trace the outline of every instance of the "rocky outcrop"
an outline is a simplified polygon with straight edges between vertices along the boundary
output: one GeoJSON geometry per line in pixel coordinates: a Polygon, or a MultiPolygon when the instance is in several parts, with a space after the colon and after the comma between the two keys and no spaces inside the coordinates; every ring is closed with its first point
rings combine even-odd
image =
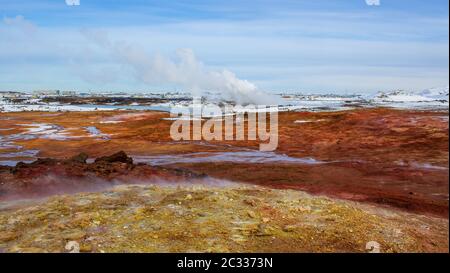
{"type": "Polygon", "coordinates": [[[49,158],[40,158],[31,163],[26,163],[20,162],[14,167],[4,167],[0,168],[0,200],[21,197],[45,196],[60,193],[84,190],[116,184],[143,183],[167,179],[190,179],[204,176],[187,170],[175,168],[167,168],[152,166],[145,164],[133,164],[133,159],[122,151],[105,157],[98,158],[92,163],[87,163],[88,154],[82,153],[65,160],[61,160],[49,158]]]}
{"type": "Polygon", "coordinates": [[[69,160],[73,162],[84,163],[86,163],[88,158],[88,155],[85,153],[83,152],[79,154],[70,158],[69,160]]]}
{"type": "Polygon", "coordinates": [[[98,158],[95,161],[96,163],[101,162],[105,162],[110,163],[119,162],[129,164],[133,164],[133,162],[132,158],[127,156],[127,155],[124,151],[120,151],[120,152],[114,154],[110,156],[106,156],[98,158]]]}

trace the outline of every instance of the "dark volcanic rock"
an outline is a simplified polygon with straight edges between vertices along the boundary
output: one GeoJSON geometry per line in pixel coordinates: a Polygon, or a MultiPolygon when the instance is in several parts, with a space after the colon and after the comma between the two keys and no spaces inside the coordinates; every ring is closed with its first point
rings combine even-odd
{"type": "Polygon", "coordinates": [[[173,181],[204,177],[187,170],[164,168],[143,164],[133,164],[132,158],[128,157],[123,151],[112,155],[99,158],[92,163],[87,163],[86,160],[88,156],[83,153],[66,160],[62,160],[47,158],[41,158],[31,163],[19,163],[14,167],[0,167],[0,200],[24,197],[38,197],[67,192],[89,190],[95,188],[119,183],[123,184],[144,183],[168,180],[173,181]]]}
{"type": "Polygon", "coordinates": [[[106,156],[98,158],[95,161],[96,163],[101,162],[106,162],[111,163],[118,162],[130,164],[133,164],[133,160],[132,158],[127,156],[127,155],[124,151],[120,151],[120,152],[114,154],[110,156],[106,156]]]}
{"type": "Polygon", "coordinates": [[[77,155],[70,158],[69,161],[74,162],[82,163],[86,163],[87,159],[88,159],[88,155],[85,153],[81,153],[77,155]]]}
{"type": "Polygon", "coordinates": [[[58,160],[50,158],[39,158],[33,162],[29,163],[20,162],[16,164],[16,166],[12,168],[11,172],[15,174],[20,172],[20,171],[33,169],[34,168],[42,168],[40,167],[50,168],[55,165],[58,164],[58,160]]]}
{"type": "Polygon", "coordinates": [[[43,165],[52,166],[58,163],[58,161],[57,159],[49,158],[38,158],[38,159],[31,163],[28,164],[31,165],[43,165]]]}

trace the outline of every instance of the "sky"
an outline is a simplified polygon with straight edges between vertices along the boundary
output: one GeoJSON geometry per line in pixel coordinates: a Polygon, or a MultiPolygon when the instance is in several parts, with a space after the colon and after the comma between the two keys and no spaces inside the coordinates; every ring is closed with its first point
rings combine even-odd
{"type": "Polygon", "coordinates": [[[378,5],[368,5],[365,0],[252,0],[145,1],[141,0],[79,0],[80,5],[67,5],[66,0],[0,0],[0,90],[28,91],[46,89],[89,91],[120,91],[133,92],[188,91],[192,88],[205,89],[218,88],[248,88],[271,92],[349,93],[371,93],[383,90],[403,89],[417,91],[433,87],[447,86],[449,81],[449,2],[445,0],[380,0],[378,5]],[[190,54],[179,57],[180,49],[190,54]]]}

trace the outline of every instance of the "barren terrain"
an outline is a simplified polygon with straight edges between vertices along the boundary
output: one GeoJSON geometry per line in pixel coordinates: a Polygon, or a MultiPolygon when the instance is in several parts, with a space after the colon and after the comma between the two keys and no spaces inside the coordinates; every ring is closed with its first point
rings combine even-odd
{"type": "Polygon", "coordinates": [[[260,153],[257,141],[189,141],[175,142],[170,139],[169,130],[172,121],[164,120],[169,114],[161,112],[106,111],[96,112],[28,112],[0,114],[0,165],[11,165],[0,169],[1,230],[0,247],[3,251],[63,251],[68,240],[77,240],[85,251],[220,251],[365,251],[367,241],[378,241],[382,246],[382,250],[394,252],[448,251],[448,111],[416,111],[376,108],[335,112],[287,112],[279,114],[279,147],[274,153],[260,153]],[[132,157],[133,164],[125,160],[97,161],[93,159],[110,155],[122,151],[132,157]],[[39,158],[53,158],[15,166],[18,161],[31,162],[39,158]],[[72,232],[81,235],[74,239],[63,234],[72,232]],[[77,222],[79,214],[84,219],[82,225],[77,222]],[[226,181],[215,185],[206,181],[226,181]],[[121,183],[129,186],[110,188],[121,183]],[[165,185],[176,183],[180,188],[165,185]],[[132,186],[137,183],[154,185],[132,186]]]}

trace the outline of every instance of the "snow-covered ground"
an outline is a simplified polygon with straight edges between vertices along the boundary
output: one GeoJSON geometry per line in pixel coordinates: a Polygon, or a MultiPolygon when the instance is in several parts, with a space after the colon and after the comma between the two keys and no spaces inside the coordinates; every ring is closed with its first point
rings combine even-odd
{"type": "Polygon", "coordinates": [[[432,102],[434,101],[443,103],[446,102],[448,103],[449,97],[449,86],[441,88],[434,88],[428,89],[418,92],[410,92],[399,90],[401,91],[386,92],[388,93],[382,92],[378,93],[373,99],[374,102],[432,102]]]}
{"type": "MultiPolygon", "coordinates": [[[[333,94],[324,95],[284,94],[278,94],[277,102],[279,103],[279,111],[324,111],[347,110],[356,107],[374,107],[379,106],[396,108],[419,109],[449,109],[449,86],[438,88],[432,88],[417,92],[401,91],[380,92],[373,96],[353,95],[345,96],[333,94]]],[[[44,103],[38,99],[33,98],[29,98],[22,102],[17,104],[11,103],[0,97],[0,112],[41,111],[49,112],[66,111],[88,111],[111,110],[122,110],[126,109],[135,110],[151,110],[168,111],[179,108],[190,108],[192,102],[188,100],[182,100],[165,103],[161,103],[150,105],[140,105],[137,103],[128,106],[108,105],[73,105],[53,103],[44,103]]],[[[208,108],[211,103],[215,105],[220,102],[220,98],[216,95],[209,95],[203,103],[203,107],[208,108]]]]}
{"type": "Polygon", "coordinates": [[[373,98],[370,101],[371,104],[391,107],[398,108],[414,108],[437,109],[449,109],[449,88],[447,85],[446,87],[436,88],[432,88],[417,92],[410,92],[401,90],[389,92],[380,92],[373,98]]]}
{"type": "Polygon", "coordinates": [[[0,99],[0,112],[11,112],[34,111],[50,112],[67,111],[91,111],[102,110],[104,109],[99,109],[94,106],[90,107],[85,107],[70,105],[41,104],[37,101],[34,105],[33,102],[29,102],[26,104],[12,104],[0,99]]]}

